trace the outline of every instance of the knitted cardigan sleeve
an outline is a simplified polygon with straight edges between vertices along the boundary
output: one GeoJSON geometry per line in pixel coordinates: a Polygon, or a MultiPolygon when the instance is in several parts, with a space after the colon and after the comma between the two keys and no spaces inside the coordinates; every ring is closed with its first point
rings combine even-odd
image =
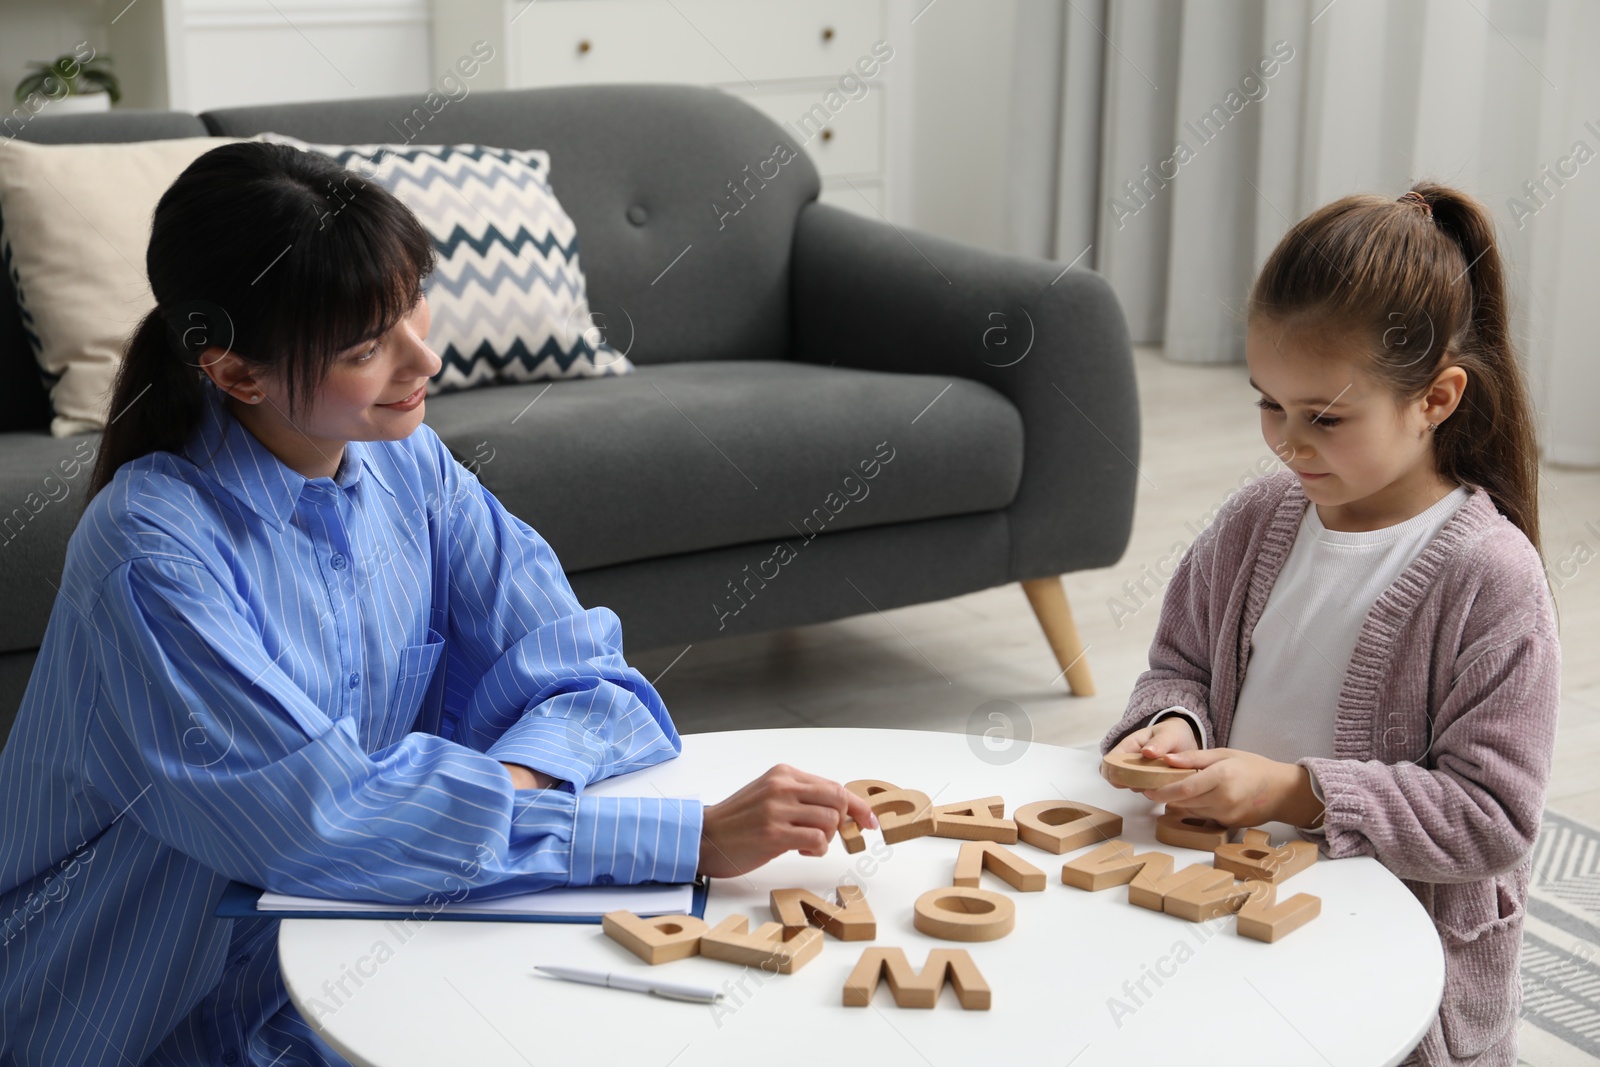
{"type": "Polygon", "coordinates": [[[1146,726],[1157,713],[1174,705],[1187,709],[1202,726],[1203,739],[1215,738],[1215,728],[1210,717],[1211,662],[1215,651],[1211,572],[1215,565],[1219,539],[1226,530],[1231,538],[1238,536],[1248,518],[1240,513],[1254,494],[1238,491],[1225,502],[1214,521],[1204,528],[1184,553],[1164,593],[1159,621],[1149,652],[1149,667],[1134,684],[1125,713],[1099,744],[1103,755],[1129,734],[1146,726]]]}
{"type": "Polygon", "coordinates": [[[1440,579],[1452,583],[1471,606],[1461,636],[1447,697],[1431,716],[1432,743],[1420,762],[1309,758],[1297,762],[1310,768],[1324,789],[1327,856],[1372,855],[1400,877],[1433,882],[1468,882],[1511,871],[1527,857],[1539,828],[1552,760],[1559,695],[1560,652],[1551,600],[1536,553],[1518,531],[1507,531],[1481,540],[1440,579]]]}

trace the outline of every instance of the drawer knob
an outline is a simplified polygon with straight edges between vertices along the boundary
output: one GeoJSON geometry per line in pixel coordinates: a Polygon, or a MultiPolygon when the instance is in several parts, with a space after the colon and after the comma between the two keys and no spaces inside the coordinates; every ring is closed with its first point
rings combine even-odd
{"type": "Polygon", "coordinates": [[[834,135],[831,128],[824,128],[821,132],[821,139],[825,142],[831,141],[834,135]]]}
{"type": "Polygon", "coordinates": [[[835,35],[835,30],[831,27],[824,27],[821,32],[821,36],[824,41],[831,41],[835,35]]]}
{"type": "Polygon", "coordinates": [[[587,54],[591,50],[592,46],[591,42],[587,39],[581,39],[577,45],[577,52],[581,55],[587,54]]]}

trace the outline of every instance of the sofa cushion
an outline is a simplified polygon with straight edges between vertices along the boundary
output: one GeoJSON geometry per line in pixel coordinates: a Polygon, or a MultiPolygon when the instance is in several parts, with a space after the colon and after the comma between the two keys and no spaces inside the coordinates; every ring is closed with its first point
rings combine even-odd
{"type": "MultiPolygon", "coordinates": [[[[58,116],[47,109],[25,121],[15,118],[3,122],[6,136],[33,143],[107,143],[205,136],[206,125],[195,115],[172,111],[147,111],[120,108],[108,113],[58,116]]],[[[24,329],[8,267],[0,272],[0,433],[27,429],[48,430],[52,416],[46,384],[24,329]]]]}
{"type": "MultiPolygon", "coordinates": [[[[392,193],[416,215],[431,237],[439,261],[424,285],[431,312],[430,344],[442,359],[441,370],[427,383],[429,397],[486,384],[619,375],[634,369],[626,357],[606,344],[591,319],[575,226],[549,187],[550,157],[545,151],[476,145],[316,144],[269,132],[258,139],[322,153],[392,193]]],[[[330,202],[325,224],[336,224],[339,202],[330,202]]],[[[338,191],[338,198],[359,196],[358,189],[338,191]]]]}
{"type": "Polygon", "coordinates": [[[113,384],[128,337],[156,304],[144,272],[153,211],[170,185],[198,156],[233,139],[198,137],[132,143],[39,145],[18,141],[0,142],[0,205],[4,212],[3,254],[38,361],[51,386],[52,434],[61,437],[99,430],[106,422],[113,384]]]}
{"type": "Polygon", "coordinates": [[[53,606],[65,561],[68,541],[84,509],[87,489],[100,442],[99,433],[58,439],[42,432],[0,433],[0,588],[4,593],[5,610],[0,613],[0,653],[39,648],[53,606]]]}
{"type": "Polygon", "coordinates": [[[425,420],[511,512],[528,522],[548,540],[569,572],[762,540],[783,540],[795,547],[812,537],[848,529],[1005,508],[1015,496],[1022,470],[1022,422],[1015,407],[990,387],[964,379],[758,360],[644,366],[628,377],[516,385],[428,399],[425,420]]]}

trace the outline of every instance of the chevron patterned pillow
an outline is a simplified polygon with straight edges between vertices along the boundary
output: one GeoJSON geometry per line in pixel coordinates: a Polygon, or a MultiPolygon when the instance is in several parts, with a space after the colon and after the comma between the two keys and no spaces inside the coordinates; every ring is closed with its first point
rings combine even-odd
{"type": "MultiPolygon", "coordinates": [[[[389,190],[412,210],[433,239],[439,262],[424,287],[431,311],[430,343],[444,363],[427,387],[428,396],[485,385],[628,374],[635,368],[625,355],[608,346],[591,320],[575,227],[550,187],[548,152],[473,145],[315,144],[277,133],[263,133],[254,139],[319,151],[389,190]]],[[[333,215],[340,202],[336,192],[329,197],[333,215]]]]}

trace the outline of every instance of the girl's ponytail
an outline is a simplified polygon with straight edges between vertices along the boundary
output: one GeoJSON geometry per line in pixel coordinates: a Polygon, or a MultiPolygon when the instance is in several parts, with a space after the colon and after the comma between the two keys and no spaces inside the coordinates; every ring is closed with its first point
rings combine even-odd
{"type": "Polygon", "coordinates": [[[1511,339],[1507,293],[1502,262],[1491,217],[1477,201],[1449,187],[1423,181],[1412,189],[1425,199],[1439,228],[1460,247],[1471,294],[1469,320],[1456,362],[1468,371],[1468,385],[1456,413],[1435,432],[1440,474],[1484,487],[1500,510],[1539,548],[1540,540],[1537,500],[1539,471],[1537,439],[1526,381],[1511,339]]]}
{"type": "Polygon", "coordinates": [[[1292,227],[1269,257],[1250,295],[1250,315],[1313,326],[1325,334],[1354,333],[1371,353],[1369,368],[1403,402],[1423,397],[1444,368],[1455,365],[1467,371],[1467,383],[1457,410],[1434,431],[1434,457],[1440,475],[1485,489],[1495,505],[1539,550],[1537,443],[1528,391],[1510,335],[1504,273],[1491,216],[1477,200],[1453,188],[1424,181],[1396,200],[1374,195],[1349,196],[1322,207],[1292,227]]]}

